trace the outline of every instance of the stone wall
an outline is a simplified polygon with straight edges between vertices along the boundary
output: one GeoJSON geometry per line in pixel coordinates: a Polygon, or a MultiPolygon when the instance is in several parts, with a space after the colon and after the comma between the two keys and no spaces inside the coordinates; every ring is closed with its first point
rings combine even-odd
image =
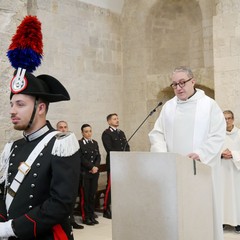
{"type": "Polygon", "coordinates": [[[18,1],[17,4],[13,1],[8,1],[0,0],[0,23],[1,21],[0,30],[0,77],[1,75],[0,82],[0,123],[1,121],[0,130],[0,149],[2,149],[4,143],[10,139],[14,139],[20,136],[19,132],[12,130],[12,125],[10,122],[9,105],[10,107],[9,101],[10,89],[9,85],[11,78],[12,80],[13,69],[10,64],[6,55],[7,50],[10,44],[13,33],[15,33],[17,27],[21,20],[22,20],[23,16],[27,15],[27,6],[26,1],[18,1]]]}
{"type": "MultiPolygon", "coordinates": [[[[0,0],[0,16],[1,24],[0,28],[1,78],[1,107],[0,146],[9,139],[18,137],[19,133],[13,131],[9,119],[9,84],[13,71],[5,55],[11,38],[22,19],[28,14],[37,15],[42,24],[44,47],[44,61],[34,74],[48,73],[59,79],[67,88],[71,96],[71,101],[67,102],[51,104],[48,119],[55,125],[58,120],[64,120],[68,121],[70,129],[76,133],[77,137],[81,137],[80,128],[83,123],[89,123],[93,126],[94,137],[99,143],[102,154],[106,155],[101,142],[101,133],[107,127],[106,115],[112,112],[118,112],[120,119],[120,128],[124,130],[128,139],[159,101],[166,102],[173,94],[170,85],[169,74],[176,65],[189,65],[193,70],[197,79],[198,87],[205,89],[208,95],[214,96],[223,109],[230,108],[236,113],[236,122],[240,122],[239,104],[237,100],[239,93],[239,37],[240,27],[239,5],[238,1],[218,0],[125,0],[123,10],[120,15],[99,7],[84,3],[79,0],[48,0],[8,1],[0,0]]],[[[131,149],[135,151],[149,151],[149,145],[148,134],[160,112],[160,107],[155,114],[150,117],[130,142],[131,149]]]]}
{"type": "Polygon", "coordinates": [[[0,96],[2,104],[1,105],[1,122],[3,123],[0,128],[1,136],[1,145],[13,136],[17,132],[12,130],[8,114],[9,108],[9,84],[13,71],[5,55],[12,36],[15,32],[18,25],[27,14],[33,15],[37,15],[42,24],[43,39],[44,47],[44,55],[42,64],[34,73],[35,75],[46,73],[54,76],[60,80],[67,88],[71,97],[71,102],[56,103],[50,104],[50,109],[48,114],[48,118],[54,126],[58,120],[65,120],[69,123],[69,127],[80,139],[81,135],[80,128],[82,124],[87,123],[91,124],[93,128],[94,137],[99,143],[102,150],[101,134],[107,126],[106,117],[110,112],[118,112],[121,119],[122,111],[121,101],[123,96],[122,89],[122,71],[121,28],[120,16],[109,11],[98,7],[75,0],[53,0],[49,1],[37,0],[34,1],[1,1],[0,15],[1,17],[1,62],[1,90],[4,93],[0,96]]]}
{"type": "Polygon", "coordinates": [[[229,109],[233,111],[235,115],[235,124],[240,127],[240,111],[239,113],[240,105],[239,97],[240,93],[240,12],[240,2],[236,0],[234,1],[227,1],[219,0],[216,6],[217,13],[213,20],[213,29],[214,57],[214,68],[215,82],[216,97],[222,109],[225,110],[229,109]]]}

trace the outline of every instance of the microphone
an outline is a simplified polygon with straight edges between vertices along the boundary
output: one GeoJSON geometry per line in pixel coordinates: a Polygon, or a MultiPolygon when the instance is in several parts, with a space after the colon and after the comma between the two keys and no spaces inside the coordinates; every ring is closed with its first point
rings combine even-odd
{"type": "Polygon", "coordinates": [[[126,149],[126,147],[129,142],[136,133],[145,122],[152,114],[153,116],[153,113],[157,111],[155,110],[160,106],[162,105],[162,102],[159,102],[158,104],[147,116],[139,126],[130,137],[126,142],[124,146],[123,151],[127,150],[126,149]]]}

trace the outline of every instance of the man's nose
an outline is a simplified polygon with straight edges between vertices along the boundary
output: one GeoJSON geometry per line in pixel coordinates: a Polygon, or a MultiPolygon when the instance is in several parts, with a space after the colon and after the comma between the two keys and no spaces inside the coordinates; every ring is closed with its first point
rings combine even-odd
{"type": "Polygon", "coordinates": [[[15,113],[16,113],[16,109],[15,109],[14,105],[10,107],[10,111],[9,112],[11,115],[15,113]]]}
{"type": "Polygon", "coordinates": [[[181,88],[179,84],[178,83],[176,89],[182,89],[182,86],[181,88]]]}

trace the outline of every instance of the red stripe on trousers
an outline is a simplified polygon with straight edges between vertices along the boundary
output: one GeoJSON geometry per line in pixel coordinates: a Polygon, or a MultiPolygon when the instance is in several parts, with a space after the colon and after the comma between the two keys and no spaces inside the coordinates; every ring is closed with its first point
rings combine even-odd
{"type": "Polygon", "coordinates": [[[84,209],[84,205],[85,201],[84,196],[84,191],[82,186],[80,189],[80,202],[81,210],[82,220],[85,221],[86,215],[84,209]]]}
{"type": "Polygon", "coordinates": [[[106,188],[104,199],[104,205],[103,206],[104,210],[107,210],[107,206],[108,208],[107,204],[109,196],[109,193],[111,188],[111,184],[110,175],[108,178],[107,190],[106,188]]]}

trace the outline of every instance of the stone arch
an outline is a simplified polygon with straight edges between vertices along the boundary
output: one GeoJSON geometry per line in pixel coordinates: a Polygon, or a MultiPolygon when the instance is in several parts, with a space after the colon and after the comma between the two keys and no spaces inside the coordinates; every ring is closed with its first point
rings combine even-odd
{"type": "Polygon", "coordinates": [[[203,39],[202,18],[201,9],[198,1],[178,0],[165,0],[161,1],[157,1],[152,7],[149,12],[146,23],[146,35],[149,48],[149,59],[148,74],[159,74],[160,72],[165,73],[171,71],[175,66],[182,65],[187,65],[192,67],[190,68],[200,68],[204,66],[203,47],[203,39]]]}
{"type": "MultiPolygon", "coordinates": [[[[151,0],[147,1],[141,0],[133,0],[124,2],[124,13],[122,17],[123,22],[122,29],[123,74],[123,87],[125,95],[123,104],[124,114],[124,127],[127,132],[133,132],[136,127],[136,121],[145,117],[156,105],[160,101],[164,102],[170,99],[172,91],[166,91],[170,84],[169,75],[176,66],[183,65],[188,65],[196,75],[199,85],[208,87],[213,89],[213,68],[211,59],[212,55],[206,53],[211,46],[211,35],[208,39],[204,34],[208,33],[203,25],[206,21],[202,12],[203,7],[207,8],[208,4],[200,4],[200,0],[151,0]]],[[[156,112],[141,129],[141,137],[136,140],[132,140],[133,149],[147,150],[146,142],[148,142],[147,133],[151,130],[158,115],[156,112]]],[[[158,112],[162,108],[158,108],[158,112]]]]}

